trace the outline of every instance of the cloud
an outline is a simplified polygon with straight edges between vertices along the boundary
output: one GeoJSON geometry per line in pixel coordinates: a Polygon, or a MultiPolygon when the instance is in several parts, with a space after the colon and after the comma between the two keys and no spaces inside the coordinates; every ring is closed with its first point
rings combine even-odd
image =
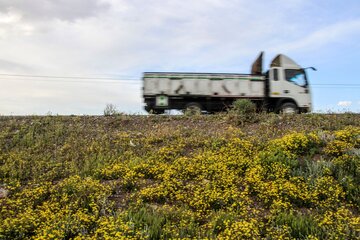
{"type": "Polygon", "coordinates": [[[0,60],[0,71],[11,72],[21,72],[26,71],[28,72],[32,70],[33,69],[29,66],[21,64],[19,64],[15,62],[5,60],[1,59],[0,60]]]}
{"type": "Polygon", "coordinates": [[[350,101],[339,101],[337,105],[343,107],[348,107],[352,105],[352,102],[350,101]]]}
{"type": "Polygon", "coordinates": [[[4,29],[3,58],[8,58],[19,64],[39,66],[39,71],[78,72],[100,71],[105,72],[126,71],[136,72],[154,69],[161,71],[181,70],[196,71],[203,71],[210,68],[216,71],[233,71],[234,65],[238,71],[249,71],[250,62],[260,50],[267,49],[274,43],[270,39],[281,37],[284,30],[288,33],[293,31],[294,27],[292,21],[286,21],[288,14],[292,14],[295,8],[302,9],[307,5],[297,0],[289,1],[277,0],[278,5],[286,7],[287,11],[283,11],[277,7],[275,14],[268,14],[268,9],[274,4],[254,2],[247,0],[231,0],[227,1],[213,0],[189,1],[191,0],[173,1],[152,0],[146,3],[139,0],[61,0],[54,1],[36,0],[32,1],[7,0],[0,2],[0,9],[5,9],[5,13],[18,17],[4,29]]]}
{"type": "Polygon", "coordinates": [[[57,21],[74,22],[97,16],[110,9],[110,4],[101,0],[34,0],[30,1],[18,0],[2,0],[0,3],[0,39],[10,39],[11,37],[28,36],[39,34],[45,34],[52,31],[57,21]]]}
{"type": "Polygon", "coordinates": [[[120,111],[133,112],[131,113],[141,112],[142,104],[140,89],[140,84],[116,83],[112,82],[102,83],[98,81],[90,82],[85,80],[73,81],[64,81],[57,79],[30,79],[32,78],[17,79],[11,78],[6,81],[2,79],[0,81],[2,87],[0,89],[0,114],[12,114],[16,115],[23,114],[45,114],[50,111],[54,114],[101,114],[107,103],[111,103],[118,106],[120,111]]]}
{"type": "Polygon", "coordinates": [[[340,42],[344,39],[347,39],[349,36],[357,34],[360,32],[360,19],[354,19],[350,20],[343,21],[328,25],[309,33],[303,37],[300,36],[297,40],[286,43],[281,43],[281,45],[275,47],[270,50],[277,52],[278,51],[293,51],[295,50],[300,51],[304,51],[304,49],[312,50],[314,49],[318,50],[327,46],[325,45],[336,42],[340,42]]]}
{"type": "Polygon", "coordinates": [[[0,11],[13,13],[14,12],[22,15],[24,19],[29,20],[61,19],[59,20],[73,21],[77,19],[85,18],[97,15],[98,13],[108,9],[110,4],[97,0],[33,0],[29,1],[19,0],[2,0],[0,3],[0,11]]]}
{"type": "Polygon", "coordinates": [[[34,29],[34,27],[30,24],[22,21],[22,17],[21,14],[12,12],[8,12],[6,13],[0,12],[0,39],[5,38],[9,35],[13,34],[18,35],[18,34],[28,36],[26,35],[31,35],[34,29]]]}

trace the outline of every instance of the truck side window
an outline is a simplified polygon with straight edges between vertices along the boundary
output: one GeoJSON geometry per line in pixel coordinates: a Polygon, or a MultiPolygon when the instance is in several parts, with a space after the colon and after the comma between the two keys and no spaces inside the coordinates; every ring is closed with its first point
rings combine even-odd
{"type": "Polygon", "coordinates": [[[307,85],[306,78],[304,71],[305,70],[299,69],[286,69],[285,72],[285,76],[286,80],[290,82],[303,87],[307,85]]]}
{"type": "Polygon", "coordinates": [[[274,79],[272,80],[277,81],[278,81],[278,69],[273,69],[273,77],[274,79]]]}

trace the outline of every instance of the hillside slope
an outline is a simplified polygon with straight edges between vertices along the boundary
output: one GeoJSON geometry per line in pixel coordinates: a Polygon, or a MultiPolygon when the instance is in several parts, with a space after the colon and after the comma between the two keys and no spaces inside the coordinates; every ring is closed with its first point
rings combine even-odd
{"type": "Polygon", "coordinates": [[[360,115],[353,114],[331,115],[312,114],[288,116],[255,114],[251,120],[231,115],[195,116],[126,116],[94,117],[90,116],[0,117],[0,239],[167,239],[171,238],[224,239],[287,239],[291,238],[310,239],[360,239],[360,115]]]}

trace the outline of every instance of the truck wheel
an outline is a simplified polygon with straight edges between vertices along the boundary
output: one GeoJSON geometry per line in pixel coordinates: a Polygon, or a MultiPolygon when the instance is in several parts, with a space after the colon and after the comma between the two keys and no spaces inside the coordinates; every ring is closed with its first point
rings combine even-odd
{"type": "Polygon", "coordinates": [[[186,105],[184,113],[187,115],[200,115],[202,110],[202,108],[200,104],[196,103],[190,103],[186,105]]]}
{"type": "Polygon", "coordinates": [[[159,114],[162,114],[166,111],[163,109],[154,109],[150,110],[151,115],[152,114],[157,114],[155,115],[159,114]]]}
{"type": "Polygon", "coordinates": [[[298,113],[298,109],[296,105],[293,103],[284,103],[281,107],[279,112],[283,114],[294,114],[298,113]]]}

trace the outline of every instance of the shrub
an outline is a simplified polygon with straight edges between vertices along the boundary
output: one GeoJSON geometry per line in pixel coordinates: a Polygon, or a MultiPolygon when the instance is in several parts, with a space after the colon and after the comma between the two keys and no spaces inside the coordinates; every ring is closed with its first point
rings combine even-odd
{"type": "Polygon", "coordinates": [[[122,115],[123,113],[119,111],[118,111],[116,106],[112,104],[107,104],[104,110],[104,116],[109,116],[122,115]]]}
{"type": "Polygon", "coordinates": [[[234,102],[232,106],[231,111],[231,112],[235,113],[239,115],[254,114],[256,111],[256,105],[251,101],[247,99],[239,99],[235,101],[234,102]]]}
{"type": "Polygon", "coordinates": [[[320,235],[322,234],[321,229],[313,218],[309,215],[293,212],[287,213],[289,212],[283,212],[279,214],[275,217],[274,223],[278,226],[282,226],[284,225],[289,227],[290,231],[292,237],[296,239],[304,239],[308,237],[310,235],[314,236],[315,235],[320,235]]]}
{"type": "Polygon", "coordinates": [[[162,228],[166,222],[166,219],[168,214],[164,211],[160,210],[156,210],[152,208],[145,205],[146,206],[141,206],[131,209],[127,213],[126,220],[133,223],[133,227],[141,232],[142,232],[142,238],[147,239],[160,239],[163,232],[162,228]]]}
{"type": "Polygon", "coordinates": [[[229,115],[230,117],[235,119],[238,124],[242,125],[247,122],[256,122],[257,119],[255,113],[256,115],[256,106],[254,103],[247,99],[239,99],[233,102],[233,104],[229,110],[229,115]]]}

